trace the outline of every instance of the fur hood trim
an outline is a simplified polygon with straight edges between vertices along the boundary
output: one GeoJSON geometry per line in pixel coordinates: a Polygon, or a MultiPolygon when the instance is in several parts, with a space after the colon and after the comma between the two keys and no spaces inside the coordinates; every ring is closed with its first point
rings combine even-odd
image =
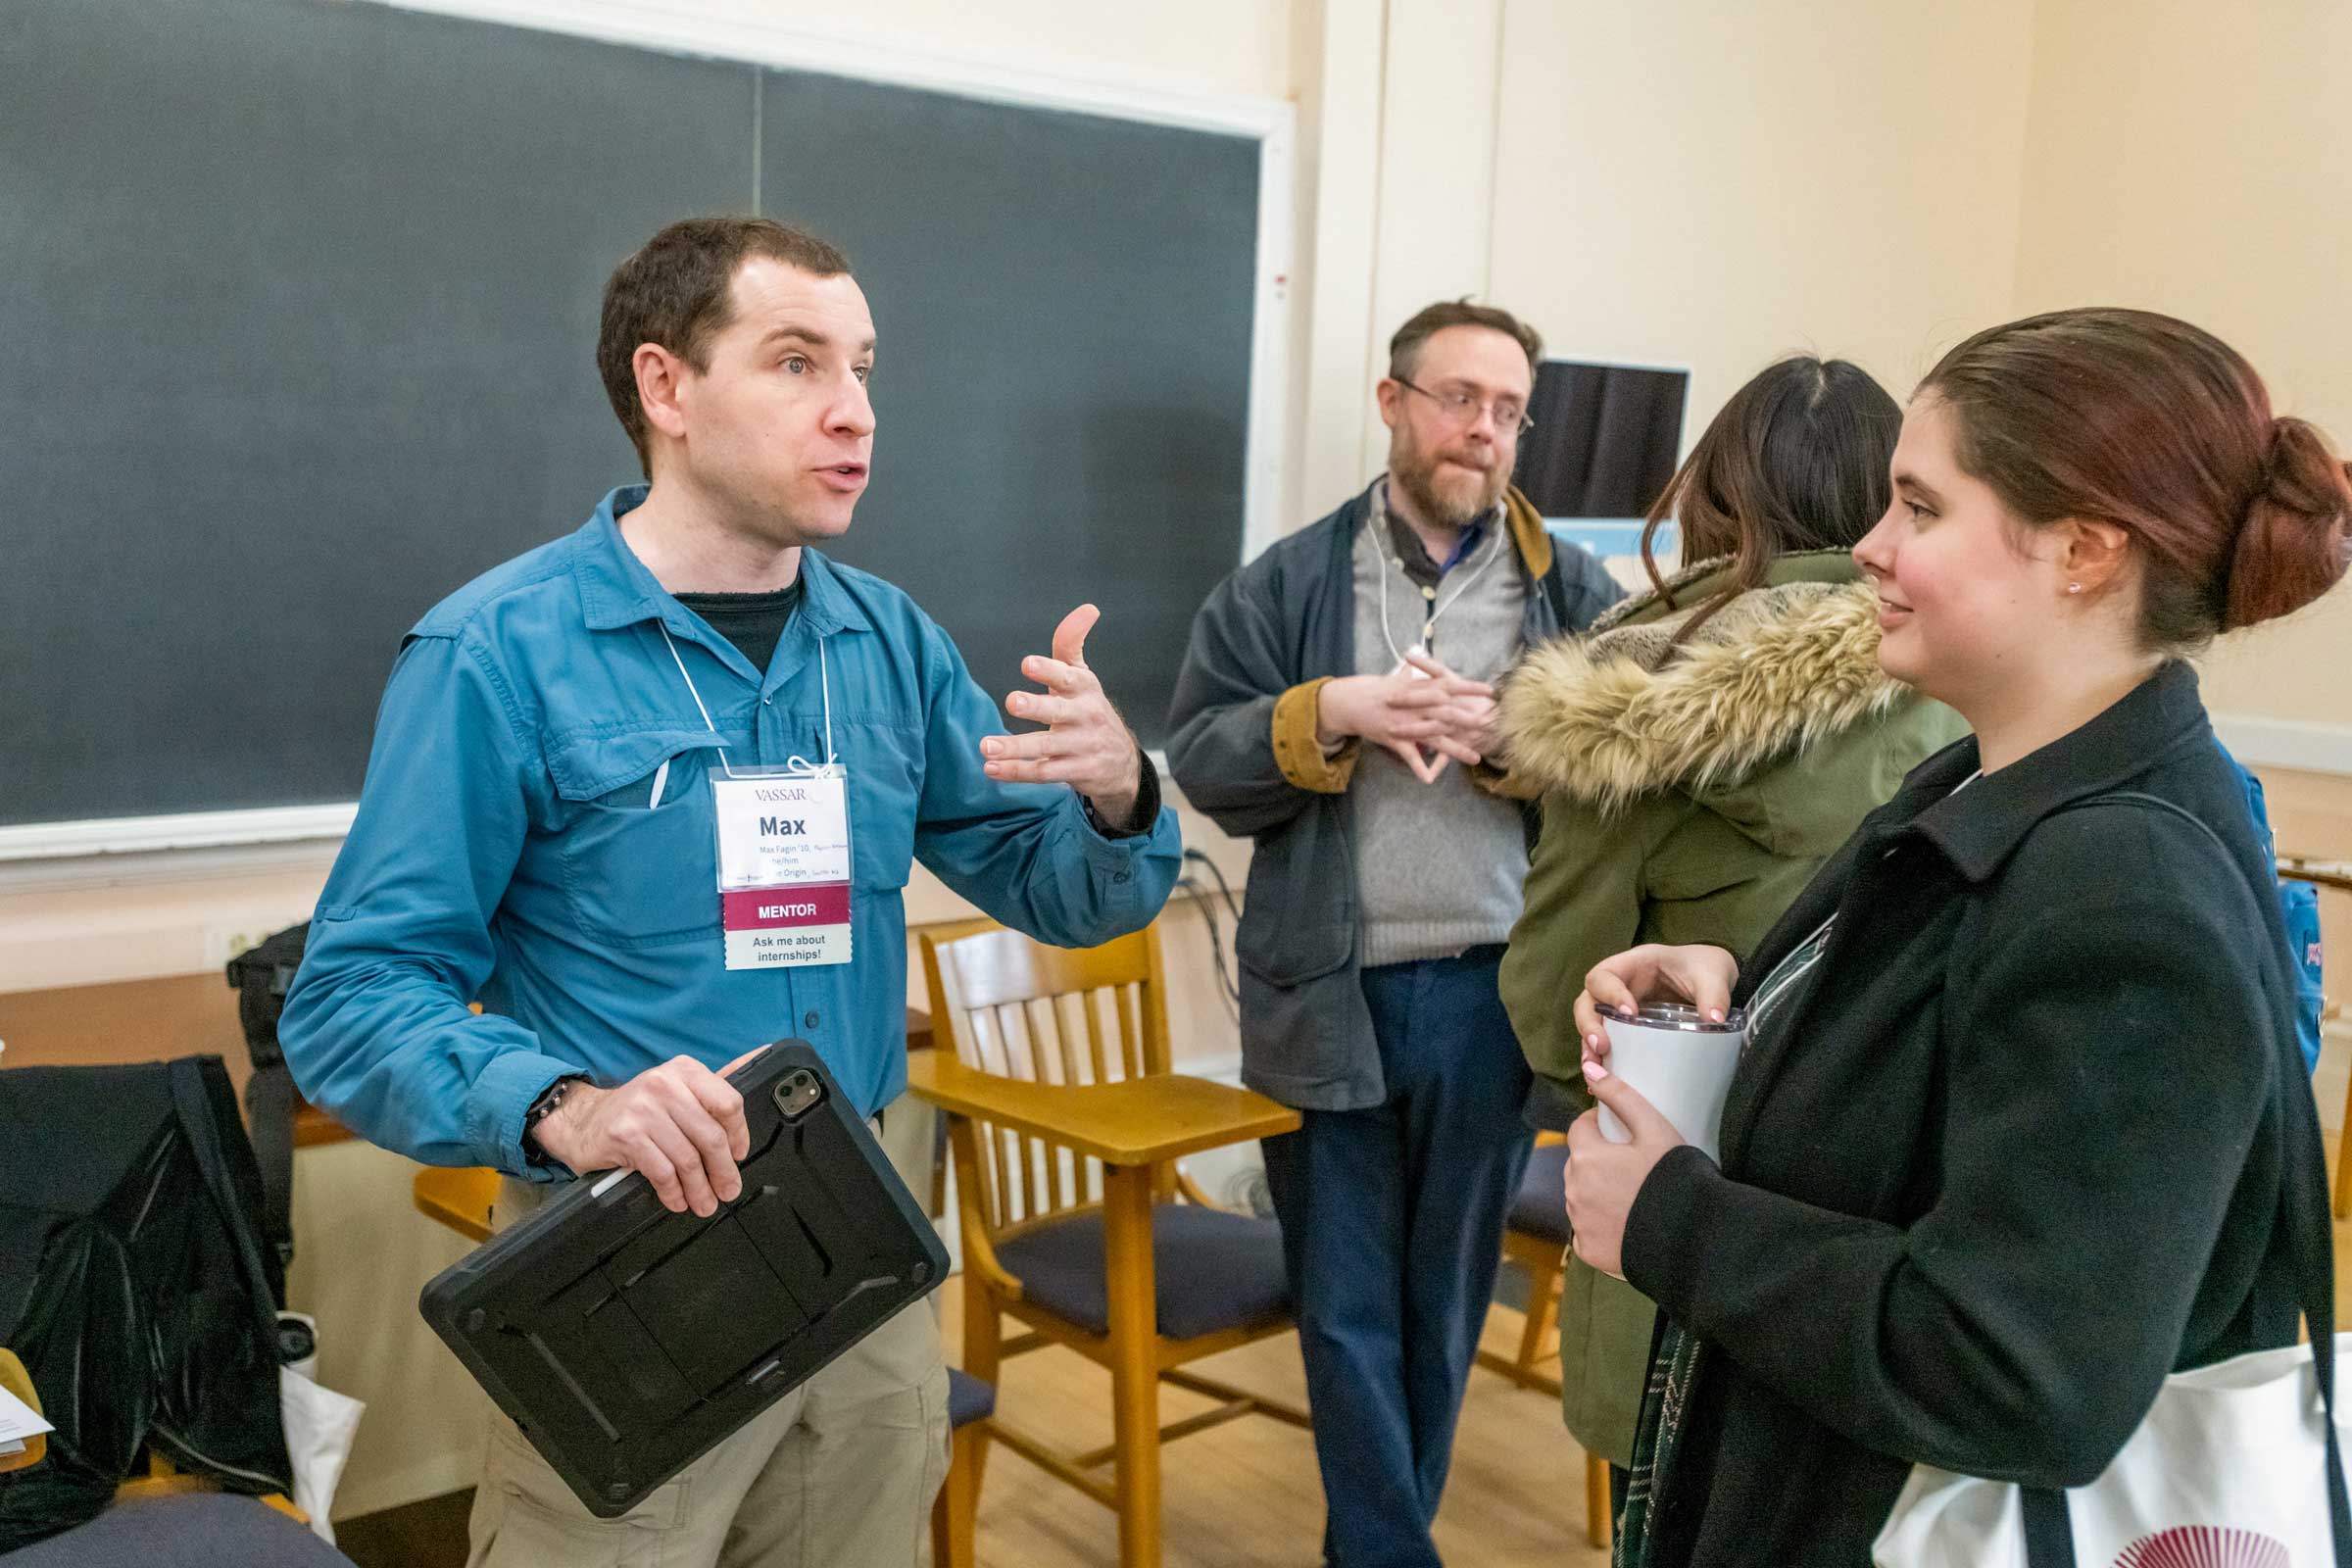
{"type": "Polygon", "coordinates": [[[1795,582],[1748,591],[1713,616],[1679,650],[1666,645],[1684,614],[1546,644],[1532,652],[1507,680],[1500,699],[1500,723],[1512,774],[1610,809],[1668,786],[1699,792],[1736,786],[1759,768],[1889,710],[1909,692],[1879,668],[1876,592],[1866,583],[1795,582]]]}

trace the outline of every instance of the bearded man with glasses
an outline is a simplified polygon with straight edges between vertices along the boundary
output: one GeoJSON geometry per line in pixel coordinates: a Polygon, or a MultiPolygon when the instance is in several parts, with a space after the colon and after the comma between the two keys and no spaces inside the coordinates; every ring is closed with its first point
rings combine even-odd
{"type": "Polygon", "coordinates": [[[1198,614],[1172,707],[1169,762],[1188,799],[1227,831],[1255,841],[1239,947],[1245,1082],[1302,1112],[1302,1127],[1263,1146],[1297,1305],[1327,1507],[1324,1560],[1341,1568],[1438,1564],[1430,1534],[1448,1467],[1455,1421],[1498,1261],[1502,1221],[1531,1147],[1521,1112],[1531,1080],[1496,991],[1496,974],[1538,826],[1534,805],[1515,798],[1493,739],[1494,682],[1531,643],[1585,629],[1621,592],[1592,556],[1553,544],[1529,501],[1508,485],[1542,346],[1536,331],[1502,309],[1451,301],[1425,308],[1397,330],[1376,398],[1392,439],[1386,473],[1329,516],[1285,538],[1222,584],[1198,614]]]}

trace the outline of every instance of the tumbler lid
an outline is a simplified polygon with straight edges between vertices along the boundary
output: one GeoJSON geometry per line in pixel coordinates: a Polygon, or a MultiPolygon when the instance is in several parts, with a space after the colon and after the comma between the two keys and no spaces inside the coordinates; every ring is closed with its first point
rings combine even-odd
{"type": "Polygon", "coordinates": [[[1652,1029],[1708,1034],[1732,1034],[1744,1032],[1746,1027],[1745,1009],[1734,1008],[1723,1021],[1709,1021],[1695,1008],[1686,1004],[1667,1002],[1651,1002],[1630,1011],[1608,1004],[1595,1004],[1604,1018],[1652,1029]]]}

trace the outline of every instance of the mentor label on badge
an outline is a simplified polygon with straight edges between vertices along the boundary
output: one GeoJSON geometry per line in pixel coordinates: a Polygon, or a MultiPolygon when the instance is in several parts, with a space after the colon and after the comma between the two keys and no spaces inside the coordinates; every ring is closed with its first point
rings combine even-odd
{"type": "Polygon", "coordinates": [[[711,781],[716,804],[719,884],[727,969],[744,969],[849,962],[852,956],[851,857],[845,777],[785,773],[738,775],[711,781]]]}
{"type": "Polygon", "coordinates": [[[852,956],[851,891],[846,883],[832,886],[732,892],[721,895],[727,967],[733,969],[848,962],[852,956]]]}

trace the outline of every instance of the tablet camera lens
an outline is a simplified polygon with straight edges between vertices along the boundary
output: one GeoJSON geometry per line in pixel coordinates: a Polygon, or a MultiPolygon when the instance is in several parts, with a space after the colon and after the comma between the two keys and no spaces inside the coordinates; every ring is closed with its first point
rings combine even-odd
{"type": "Polygon", "coordinates": [[[814,1074],[804,1069],[788,1074],[774,1091],[777,1106],[787,1121],[797,1120],[823,1098],[822,1085],[814,1074]]]}

